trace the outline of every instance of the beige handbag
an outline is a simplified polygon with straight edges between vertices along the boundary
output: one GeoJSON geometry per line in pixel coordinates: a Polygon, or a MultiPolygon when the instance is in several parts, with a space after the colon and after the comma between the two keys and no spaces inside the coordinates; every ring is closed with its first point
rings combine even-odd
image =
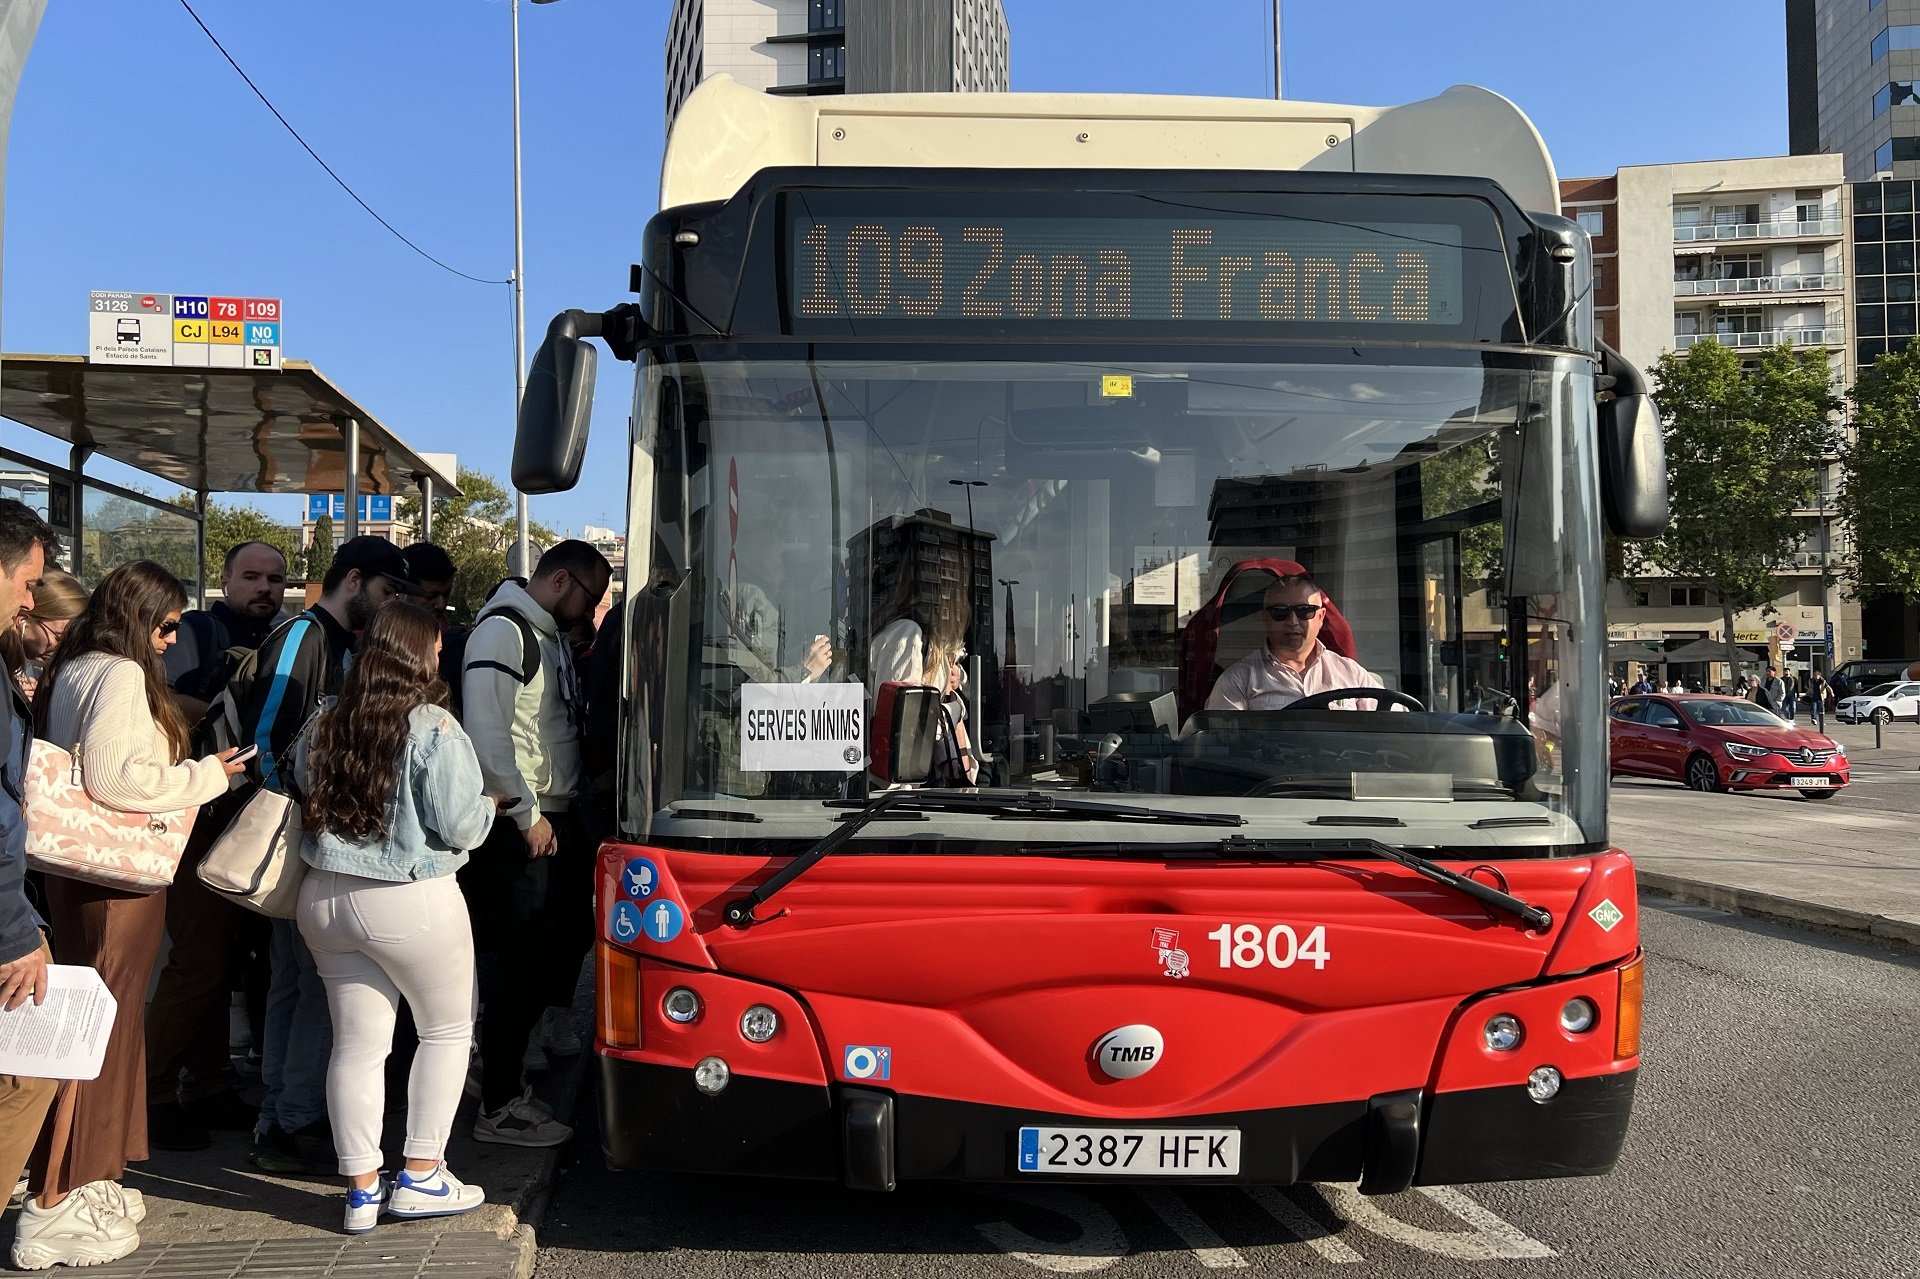
{"type": "MultiPolygon", "coordinates": [[[[225,830],[214,839],[195,871],[200,881],[220,898],[271,918],[292,919],[296,913],[299,891],[307,869],[301,851],[304,840],[301,801],[258,783],[225,830]]],[[[288,764],[287,784],[292,787],[290,772],[296,748],[318,718],[319,711],[308,718],[283,756],[288,764]]]]}
{"type": "Polygon", "coordinates": [[[171,884],[178,869],[198,808],[162,813],[129,812],[103,806],[86,792],[79,755],[37,738],[33,741],[25,782],[23,806],[27,829],[27,855],[29,867],[52,875],[137,894],[149,894],[171,884]]]}

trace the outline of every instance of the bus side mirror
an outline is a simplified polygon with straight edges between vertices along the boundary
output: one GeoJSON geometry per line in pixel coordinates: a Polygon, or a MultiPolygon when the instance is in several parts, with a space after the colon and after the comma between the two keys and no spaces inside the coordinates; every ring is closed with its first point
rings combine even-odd
{"type": "Polygon", "coordinates": [[[1615,397],[1599,405],[1599,442],[1603,516],[1609,531],[1623,538],[1635,540],[1658,537],[1667,529],[1670,519],[1663,427],[1657,405],[1647,389],[1644,377],[1617,351],[1601,343],[1602,372],[1611,382],[1615,397]]]}
{"type": "Polygon", "coordinates": [[[515,488],[529,494],[544,494],[570,490],[577,482],[590,427],[596,364],[596,350],[583,338],[599,334],[602,316],[570,309],[554,319],[531,367],[518,417],[510,475],[515,488]]]}

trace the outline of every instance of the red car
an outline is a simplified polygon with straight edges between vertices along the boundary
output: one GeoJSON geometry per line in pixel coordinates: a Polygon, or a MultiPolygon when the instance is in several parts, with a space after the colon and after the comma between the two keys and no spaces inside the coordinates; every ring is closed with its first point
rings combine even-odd
{"type": "Polygon", "coordinates": [[[1843,746],[1827,736],[1784,720],[1754,703],[1733,697],[1697,695],[1636,695],[1617,698],[1610,705],[1611,774],[1676,780],[1700,791],[1775,789],[1795,789],[1812,799],[1826,799],[1849,784],[1849,762],[1843,746]]]}

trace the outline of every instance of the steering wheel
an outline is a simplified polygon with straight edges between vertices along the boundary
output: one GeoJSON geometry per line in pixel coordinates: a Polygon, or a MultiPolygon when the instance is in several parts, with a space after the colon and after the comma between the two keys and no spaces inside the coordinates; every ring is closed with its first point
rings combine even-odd
{"type": "Polygon", "coordinates": [[[1301,698],[1280,709],[1285,711],[1324,710],[1330,708],[1332,702],[1353,698],[1363,698],[1375,701],[1402,705],[1412,711],[1424,713],[1426,709],[1423,703],[1410,695],[1394,690],[1377,687],[1346,687],[1321,692],[1301,698]]]}

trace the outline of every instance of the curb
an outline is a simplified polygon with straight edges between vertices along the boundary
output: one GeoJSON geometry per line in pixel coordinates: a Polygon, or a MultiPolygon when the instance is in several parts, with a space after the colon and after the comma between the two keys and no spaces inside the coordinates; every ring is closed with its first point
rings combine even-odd
{"type": "MultiPolygon", "coordinates": [[[[506,1207],[508,1219],[497,1229],[515,1248],[513,1279],[531,1279],[537,1262],[538,1244],[537,1233],[551,1204],[552,1192],[560,1164],[571,1142],[543,1150],[539,1169],[506,1207]]],[[[555,1096],[554,1114],[561,1122],[571,1124],[580,1102],[583,1087],[594,1052],[590,1039],[567,1069],[567,1073],[555,1096]]]]}
{"type": "Polygon", "coordinates": [[[1798,925],[1808,925],[1840,933],[1867,937],[1912,954],[1920,954],[1920,922],[1814,903],[1774,894],[1636,868],[1639,888],[1673,899],[1709,906],[1742,916],[1798,925]]]}

